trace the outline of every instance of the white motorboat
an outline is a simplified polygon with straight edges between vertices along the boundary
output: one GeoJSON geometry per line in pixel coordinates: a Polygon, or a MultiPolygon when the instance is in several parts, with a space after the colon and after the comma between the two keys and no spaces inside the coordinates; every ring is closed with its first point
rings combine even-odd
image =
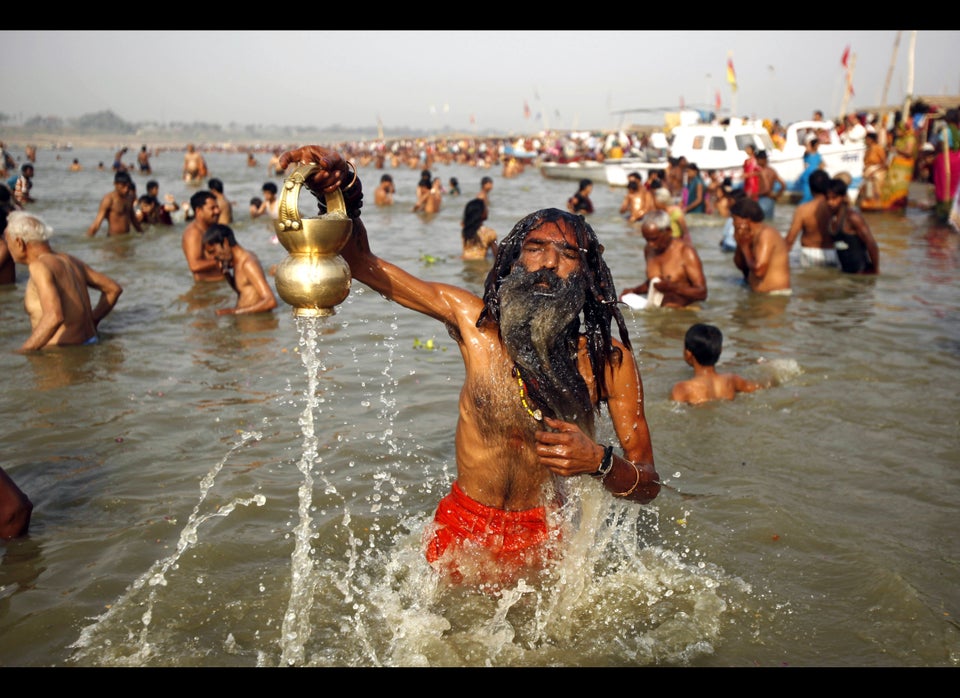
{"type": "Polygon", "coordinates": [[[701,172],[719,170],[724,177],[730,177],[735,187],[742,185],[743,164],[746,159],[745,147],[753,144],[755,151],[766,150],[769,164],[774,168],[786,184],[788,194],[800,194],[802,189],[801,176],[805,169],[804,157],[806,140],[811,134],[818,138],[818,151],[822,158],[824,168],[831,177],[846,173],[850,176],[849,190],[852,197],[856,197],[863,175],[864,143],[844,143],[831,122],[800,121],[788,125],[783,149],[777,148],[767,130],[759,122],[736,122],[725,126],[716,124],[694,124],[676,127],[673,131],[670,152],[673,157],[683,157],[689,162],[697,164],[701,172]]]}
{"type": "Polygon", "coordinates": [[[851,197],[855,201],[863,178],[863,163],[866,148],[864,142],[844,142],[831,122],[800,121],[789,124],[787,128],[786,142],[782,150],[768,150],[769,163],[778,173],[787,185],[788,191],[794,194],[801,194],[802,184],[799,180],[805,168],[803,158],[806,140],[811,134],[819,140],[817,149],[823,160],[823,167],[832,178],[844,173],[851,178],[847,188],[851,197]]]}
{"type": "Polygon", "coordinates": [[[589,179],[595,184],[606,184],[612,186],[627,187],[627,174],[634,171],[641,172],[646,180],[646,171],[650,169],[665,169],[668,161],[650,161],[643,158],[624,158],[614,159],[599,160],[581,160],[566,162],[541,161],[539,165],[540,172],[544,177],[577,181],[584,179],[589,179]]]}
{"type": "MultiPolygon", "coordinates": [[[[767,150],[769,163],[787,184],[787,193],[799,195],[802,185],[799,180],[805,168],[803,158],[806,139],[810,134],[816,135],[819,142],[818,151],[822,157],[824,168],[832,177],[844,172],[850,176],[849,191],[855,198],[863,177],[864,143],[843,143],[831,122],[801,121],[788,125],[784,149],[777,148],[768,132],[760,122],[733,120],[729,124],[707,123],[681,124],[671,131],[669,153],[671,157],[683,157],[690,163],[696,163],[701,172],[717,170],[725,177],[730,177],[735,187],[742,185],[742,167],[746,158],[745,147],[752,144],[756,151],[767,150]]],[[[626,186],[628,172],[637,171],[646,176],[649,169],[666,169],[667,159],[630,158],[576,161],[563,163],[544,161],[540,163],[541,174],[546,177],[576,180],[585,179],[614,186],[626,186]]]]}

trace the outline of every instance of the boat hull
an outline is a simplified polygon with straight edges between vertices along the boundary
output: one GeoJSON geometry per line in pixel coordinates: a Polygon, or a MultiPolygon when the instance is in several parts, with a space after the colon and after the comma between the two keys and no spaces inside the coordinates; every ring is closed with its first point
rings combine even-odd
{"type": "Polygon", "coordinates": [[[547,178],[577,181],[588,179],[595,184],[604,184],[617,187],[626,187],[628,174],[635,171],[639,172],[646,180],[648,171],[655,169],[665,169],[667,165],[666,161],[651,162],[640,159],[618,159],[602,161],[580,161],[564,163],[550,162],[541,162],[539,168],[542,175],[547,178]]]}

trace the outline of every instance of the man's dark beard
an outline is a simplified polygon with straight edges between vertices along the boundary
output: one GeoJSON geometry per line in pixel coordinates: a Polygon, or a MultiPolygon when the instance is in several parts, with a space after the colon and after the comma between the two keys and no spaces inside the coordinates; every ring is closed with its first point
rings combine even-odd
{"type": "Polygon", "coordinates": [[[518,264],[502,282],[499,290],[500,304],[500,331],[509,355],[520,369],[530,398],[546,415],[574,423],[592,436],[594,426],[594,411],[586,384],[579,372],[577,362],[580,316],[585,298],[582,274],[572,274],[564,282],[550,268],[529,272],[518,264]]]}

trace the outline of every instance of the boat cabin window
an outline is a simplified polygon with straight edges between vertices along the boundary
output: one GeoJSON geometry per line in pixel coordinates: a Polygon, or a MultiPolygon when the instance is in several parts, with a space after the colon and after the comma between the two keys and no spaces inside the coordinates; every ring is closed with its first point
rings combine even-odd
{"type": "Polygon", "coordinates": [[[710,138],[709,150],[714,151],[724,151],[727,149],[725,139],[721,136],[714,136],[710,138]]]}
{"type": "Polygon", "coordinates": [[[805,128],[798,128],[796,132],[797,144],[802,147],[805,145],[807,135],[810,133],[810,130],[805,128]]]}
{"type": "Polygon", "coordinates": [[[760,141],[760,146],[758,150],[764,149],[770,152],[777,149],[772,139],[768,133],[761,133],[756,136],[760,141]]]}
{"type": "Polygon", "coordinates": [[[738,150],[743,151],[745,150],[746,146],[753,146],[755,150],[759,149],[754,138],[753,134],[743,134],[734,136],[738,150]]]}
{"type": "Polygon", "coordinates": [[[704,136],[698,135],[694,137],[692,144],[692,149],[697,150],[702,150],[704,141],[704,136]]]}

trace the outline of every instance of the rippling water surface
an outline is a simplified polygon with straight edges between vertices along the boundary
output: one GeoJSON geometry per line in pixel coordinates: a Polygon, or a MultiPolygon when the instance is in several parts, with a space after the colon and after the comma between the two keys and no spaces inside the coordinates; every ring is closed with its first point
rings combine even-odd
{"type": "MultiPolygon", "coordinates": [[[[858,279],[829,270],[795,270],[791,298],[761,298],[744,289],[730,255],[720,251],[721,221],[707,216],[690,218],[710,292],[700,310],[625,311],[642,374],[657,466],[669,487],[648,507],[615,501],[586,478],[573,482],[570,550],[558,568],[498,593],[438,587],[420,550],[420,534],[454,477],[454,418],[463,369],[458,351],[439,323],[387,302],[358,283],[332,319],[298,322],[284,303],[271,315],[217,318],[214,309],[234,302],[227,286],[194,286],[180,250],[180,225],[118,239],[83,236],[113,178],[94,164],[112,162],[112,150],[40,151],[32,207],[56,228],[55,248],[73,253],[120,281],[126,291],[102,327],[102,343],[23,356],[13,352],[30,330],[21,304],[27,271],[20,266],[17,286],[0,290],[0,352],[3,466],[36,503],[30,536],[0,545],[0,665],[7,666],[771,666],[956,666],[960,661],[960,547],[956,536],[960,343],[957,235],[932,226],[922,211],[869,215],[882,252],[880,277],[858,279]],[[695,408],[669,402],[670,386],[691,373],[682,359],[682,335],[694,321],[717,324],[726,337],[719,368],[778,383],[768,390],[695,408]],[[88,169],[68,174],[74,156],[88,169]]],[[[365,216],[374,250],[418,275],[480,291],[487,266],[460,261],[460,214],[485,173],[495,178],[489,223],[502,237],[526,212],[564,204],[576,183],[544,179],[533,170],[513,180],[463,166],[437,166],[443,182],[456,175],[464,192],[429,221],[411,212],[419,170],[393,169],[398,203],[386,210],[367,204],[365,216]]],[[[247,218],[247,203],[268,177],[263,167],[248,168],[242,153],[207,156],[235,206],[237,239],[270,266],[286,257],[265,223],[247,218]]],[[[593,218],[619,288],[643,280],[642,237],[616,214],[624,190],[595,187],[593,218]]],[[[161,191],[185,200],[191,192],[178,179],[183,154],[169,151],[153,159],[161,191]]],[[[785,232],[794,208],[781,204],[774,223],[785,232]]],[[[370,168],[360,173],[370,191],[382,172],[370,168]]]]}

